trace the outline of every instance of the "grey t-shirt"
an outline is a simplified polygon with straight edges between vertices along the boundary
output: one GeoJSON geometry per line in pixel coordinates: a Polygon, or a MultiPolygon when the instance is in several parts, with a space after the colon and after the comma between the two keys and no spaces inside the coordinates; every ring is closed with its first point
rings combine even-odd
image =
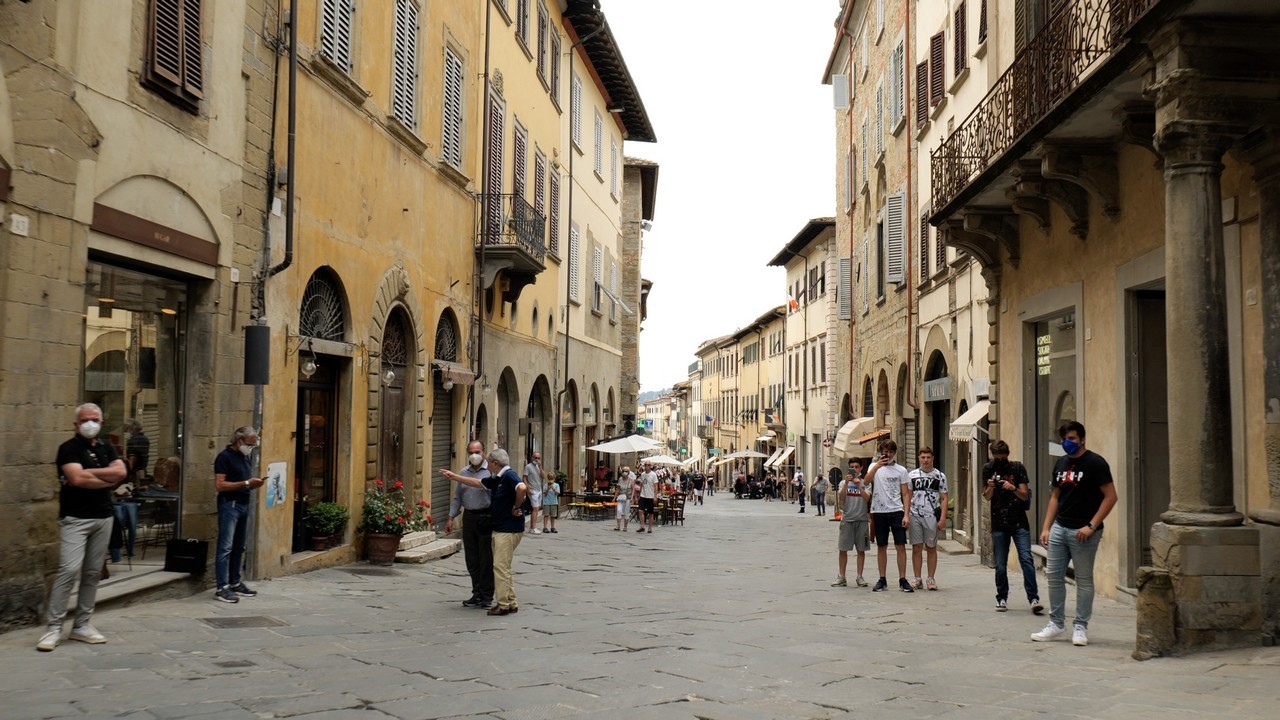
{"type": "Polygon", "coordinates": [[[536,463],[530,462],[524,467],[524,480],[530,491],[541,494],[544,490],[544,481],[541,468],[536,463]]]}
{"type": "MultiPolygon", "coordinates": [[[[848,488],[842,509],[842,522],[870,521],[868,503],[861,492],[862,485],[860,480],[854,480],[854,486],[848,488]]],[[[839,486],[839,491],[845,491],[847,481],[842,481],[839,486]]]]}

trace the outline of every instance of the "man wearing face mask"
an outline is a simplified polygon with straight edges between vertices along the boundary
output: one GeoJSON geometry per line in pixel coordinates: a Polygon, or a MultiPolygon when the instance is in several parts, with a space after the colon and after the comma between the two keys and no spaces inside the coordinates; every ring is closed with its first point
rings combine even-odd
{"type": "Polygon", "coordinates": [[[1065,637],[1065,571],[1069,561],[1073,566],[1076,585],[1076,609],[1072,637],[1073,644],[1080,647],[1088,644],[1087,627],[1090,620],[1094,595],[1093,567],[1103,528],[1103,522],[1118,501],[1109,465],[1103,458],[1085,447],[1086,428],[1078,421],[1067,421],[1059,427],[1058,432],[1065,455],[1057,460],[1052,481],[1052,493],[1048,501],[1040,541],[1047,550],[1046,579],[1049,589],[1050,619],[1045,628],[1030,637],[1035,641],[1050,641],[1065,637]]]}
{"type": "Polygon", "coordinates": [[[255,474],[251,456],[258,443],[259,438],[256,429],[245,426],[235,429],[230,443],[215,459],[214,467],[219,529],[215,559],[216,577],[215,599],[228,603],[237,603],[240,597],[252,597],[258,594],[243,583],[241,576],[242,564],[246,541],[247,521],[251,500],[251,490],[262,486],[265,482],[255,474]]]}
{"type": "MultiPolygon", "coordinates": [[[[464,510],[462,530],[462,539],[467,570],[471,580],[472,596],[461,604],[466,608],[488,608],[492,603],[495,589],[494,585],[491,522],[490,514],[491,494],[487,488],[460,483],[450,505],[449,514],[445,527],[446,533],[452,533],[454,520],[464,510]]],[[[455,475],[471,478],[478,481],[490,476],[483,455],[483,444],[478,440],[472,440],[467,447],[467,463],[456,474],[444,468],[439,469],[442,476],[451,479],[455,475]]]]}
{"type": "Polygon", "coordinates": [[[96,404],[83,404],[75,410],[77,435],[60,446],[56,458],[56,467],[61,485],[59,503],[60,566],[50,593],[47,609],[47,630],[36,646],[41,651],[52,651],[61,642],[63,623],[71,590],[77,578],[80,582],[77,609],[70,638],[92,644],[104,643],[107,639],[90,624],[96,601],[96,593],[109,543],[113,519],[111,492],[127,478],[127,469],[110,444],[96,439],[102,427],[103,413],[96,404]]]}

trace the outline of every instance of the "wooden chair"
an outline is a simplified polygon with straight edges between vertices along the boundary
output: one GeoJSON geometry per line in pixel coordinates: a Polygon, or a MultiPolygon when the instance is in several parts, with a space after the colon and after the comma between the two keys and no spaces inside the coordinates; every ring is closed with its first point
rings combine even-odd
{"type": "Polygon", "coordinates": [[[683,527],[684,523],[686,498],[682,495],[678,496],[674,496],[668,500],[669,504],[667,515],[671,524],[679,523],[683,527]]]}

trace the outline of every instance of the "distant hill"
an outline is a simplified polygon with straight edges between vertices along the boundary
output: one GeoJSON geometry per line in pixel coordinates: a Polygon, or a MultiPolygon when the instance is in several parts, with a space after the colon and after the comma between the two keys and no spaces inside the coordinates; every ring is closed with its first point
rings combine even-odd
{"type": "Polygon", "coordinates": [[[648,391],[640,393],[637,399],[637,403],[642,403],[659,397],[670,392],[672,388],[668,387],[655,391],[648,391]]]}

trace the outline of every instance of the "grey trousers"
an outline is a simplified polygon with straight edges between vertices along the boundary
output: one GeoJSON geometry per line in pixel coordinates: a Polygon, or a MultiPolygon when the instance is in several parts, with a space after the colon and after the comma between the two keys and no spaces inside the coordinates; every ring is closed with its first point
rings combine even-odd
{"type": "Polygon", "coordinates": [[[50,593],[47,612],[47,627],[52,630],[60,629],[67,611],[67,605],[71,591],[78,578],[80,583],[74,628],[89,624],[95,607],[97,589],[108,548],[114,518],[88,519],[64,517],[59,520],[61,548],[59,570],[50,593]]]}

